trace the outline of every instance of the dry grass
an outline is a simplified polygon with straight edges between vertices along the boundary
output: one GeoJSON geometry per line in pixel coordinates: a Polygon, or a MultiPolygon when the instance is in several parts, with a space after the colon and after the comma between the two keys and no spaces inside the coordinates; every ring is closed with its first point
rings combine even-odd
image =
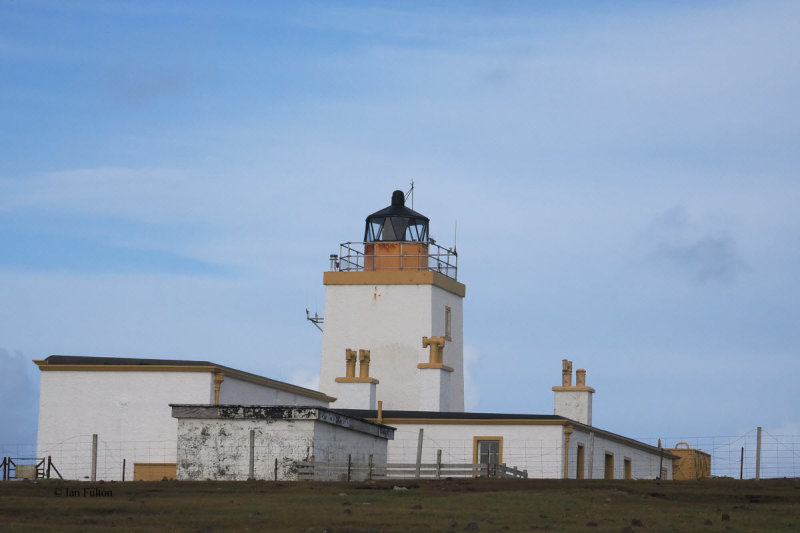
{"type": "Polygon", "coordinates": [[[749,481],[719,479],[696,482],[511,480],[471,479],[458,480],[358,483],[222,482],[82,483],[46,481],[0,483],[0,529],[19,531],[104,531],[115,527],[127,531],[296,531],[300,532],[483,531],[752,531],[800,531],[800,479],[749,481]],[[88,486],[111,492],[110,496],[90,496],[83,493],[88,486]]]}

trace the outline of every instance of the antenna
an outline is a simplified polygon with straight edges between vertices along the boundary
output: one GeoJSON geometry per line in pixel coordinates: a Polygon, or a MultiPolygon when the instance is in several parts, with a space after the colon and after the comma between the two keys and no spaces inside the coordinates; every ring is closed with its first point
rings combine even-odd
{"type": "Polygon", "coordinates": [[[454,254],[457,250],[457,219],[455,219],[454,238],[454,244],[453,248],[454,254]]]}
{"type": "Polygon", "coordinates": [[[413,211],[414,205],[414,180],[412,179],[410,183],[411,187],[409,191],[405,194],[405,198],[407,201],[410,195],[411,198],[411,207],[413,211]]]}
{"type": "Polygon", "coordinates": [[[312,318],[309,311],[307,307],[306,309],[307,320],[311,322],[315,327],[321,331],[324,329],[319,325],[324,323],[324,317],[319,317],[317,311],[312,318]]]}

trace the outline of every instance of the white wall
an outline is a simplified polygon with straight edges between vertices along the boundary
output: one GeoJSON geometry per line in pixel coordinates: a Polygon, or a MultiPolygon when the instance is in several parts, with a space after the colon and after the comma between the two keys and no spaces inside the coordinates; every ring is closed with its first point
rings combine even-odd
{"type": "Polygon", "coordinates": [[[315,406],[328,407],[328,402],[291,392],[273,388],[226,376],[220,387],[219,403],[235,405],[281,405],[304,406],[315,406]]]}
{"type": "MultiPolygon", "coordinates": [[[[449,411],[454,412],[464,412],[464,379],[463,356],[463,298],[433,285],[431,292],[432,298],[431,302],[432,336],[443,336],[445,332],[445,307],[449,306],[451,310],[451,341],[447,341],[445,345],[443,363],[455,369],[449,379],[449,390],[450,394],[449,411]]],[[[427,354],[423,362],[429,358],[427,354]]]]}
{"type": "MultiPolygon", "coordinates": [[[[373,464],[385,463],[388,455],[387,444],[387,439],[382,438],[351,430],[343,427],[322,423],[316,423],[314,430],[314,445],[313,454],[316,461],[346,463],[349,455],[352,463],[368,463],[370,454],[373,456],[373,464]]],[[[324,471],[315,472],[315,480],[337,480],[346,481],[346,474],[332,475],[326,476],[324,471]]],[[[362,472],[360,477],[366,477],[362,472]]],[[[358,475],[351,478],[357,479],[358,475]]]]}
{"type": "Polygon", "coordinates": [[[336,382],[337,387],[335,397],[337,398],[335,404],[338,409],[369,409],[373,410],[377,409],[377,384],[373,382],[336,382]]]}
{"type": "Polygon", "coordinates": [[[123,458],[127,460],[126,479],[132,479],[134,462],[175,462],[177,422],[171,415],[170,403],[213,404],[213,374],[208,372],[118,371],[41,371],[41,381],[38,438],[38,457],[51,456],[56,467],[65,479],[85,479],[91,474],[91,450],[92,434],[97,434],[99,439],[97,479],[112,480],[121,479],[123,458]]]}
{"type": "Polygon", "coordinates": [[[592,392],[585,391],[566,390],[568,391],[554,391],[554,414],[560,416],[579,422],[586,425],[592,425],[592,392]]]}
{"type": "Polygon", "coordinates": [[[422,461],[426,463],[432,463],[436,461],[437,450],[442,449],[442,463],[473,463],[473,437],[503,437],[503,461],[506,465],[528,470],[529,478],[555,478],[562,477],[563,469],[563,452],[562,441],[563,427],[559,425],[452,424],[399,424],[393,421],[387,423],[397,428],[395,439],[389,442],[389,462],[412,463],[416,461],[418,434],[420,427],[424,430],[422,461]]]}
{"type": "Polygon", "coordinates": [[[419,410],[419,371],[417,364],[429,361],[429,348],[422,348],[422,336],[444,336],[445,304],[452,309],[452,342],[446,342],[443,363],[454,368],[450,387],[451,393],[450,410],[463,411],[463,329],[462,298],[432,285],[417,285],[326,285],[325,324],[323,334],[320,379],[320,390],[334,397],[337,391],[335,378],[345,376],[345,349],[367,349],[371,351],[370,376],[380,380],[377,390],[377,400],[382,401],[384,409],[419,410]]]}
{"type": "MultiPolygon", "coordinates": [[[[614,457],[614,479],[624,479],[624,458],[631,458],[632,479],[656,479],[660,474],[661,456],[657,451],[650,451],[599,435],[595,431],[594,435],[593,456],[591,475],[591,479],[603,479],[605,471],[605,453],[611,453],[614,457]]],[[[590,439],[589,432],[576,429],[573,433],[570,440],[569,461],[569,478],[577,478],[577,448],[579,444],[583,445],[585,450],[584,477],[590,479],[589,470],[590,439]]],[[[667,479],[672,479],[672,460],[665,457],[663,461],[663,467],[667,469],[667,479]]]]}

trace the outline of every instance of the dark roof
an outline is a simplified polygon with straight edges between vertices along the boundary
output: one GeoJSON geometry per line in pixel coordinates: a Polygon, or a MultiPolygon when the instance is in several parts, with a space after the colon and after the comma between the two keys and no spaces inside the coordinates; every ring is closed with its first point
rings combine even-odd
{"type": "MultiPolygon", "coordinates": [[[[447,419],[472,420],[570,420],[562,416],[554,415],[507,413],[490,413],[456,412],[418,411],[383,410],[382,415],[384,419],[447,419]]],[[[349,416],[353,416],[359,418],[377,418],[377,410],[347,409],[337,409],[334,407],[335,410],[349,416]]]]}
{"type": "Polygon", "coordinates": [[[113,357],[104,357],[61,355],[51,355],[44,360],[51,365],[153,365],[200,366],[217,366],[221,368],[226,368],[208,361],[201,361],[170,359],[127,358],[113,357]]]}
{"type": "Polygon", "coordinates": [[[391,205],[372,214],[365,219],[369,221],[374,218],[393,217],[400,217],[417,219],[421,219],[429,223],[429,218],[405,206],[391,205]]]}
{"type": "Polygon", "coordinates": [[[394,191],[391,205],[368,216],[366,220],[368,221],[374,217],[382,218],[383,217],[401,217],[421,219],[429,223],[429,219],[423,215],[405,206],[405,197],[402,191],[394,191]]]}

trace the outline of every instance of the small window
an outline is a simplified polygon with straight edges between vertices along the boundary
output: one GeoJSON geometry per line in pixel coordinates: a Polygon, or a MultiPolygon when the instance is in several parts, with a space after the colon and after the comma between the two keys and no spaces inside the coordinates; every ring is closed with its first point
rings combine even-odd
{"type": "Polygon", "coordinates": [[[577,464],[576,479],[584,479],[585,449],[583,444],[577,444],[577,464]]]}
{"type": "Polygon", "coordinates": [[[473,439],[473,463],[480,464],[496,465],[502,463],[502,452],[503,436],[475,436],[473,439]]]}
{"type": "Polygon", "coordinates": [[[627,479],[632,479],[632,462],[631,458],[625,456],[624,461],[624,478],[627,479]]]}
{"type": "Polygon", "coordinates": [[[452,314],[450,306],[445,306],[445,337],[447,341],[452,341],[452,314]]]}
{"type": "Polygon", "coordinates": [[[605,453],[604,476],[605,479],[614,479],[614,456],[610,453],[605,453]]]}

